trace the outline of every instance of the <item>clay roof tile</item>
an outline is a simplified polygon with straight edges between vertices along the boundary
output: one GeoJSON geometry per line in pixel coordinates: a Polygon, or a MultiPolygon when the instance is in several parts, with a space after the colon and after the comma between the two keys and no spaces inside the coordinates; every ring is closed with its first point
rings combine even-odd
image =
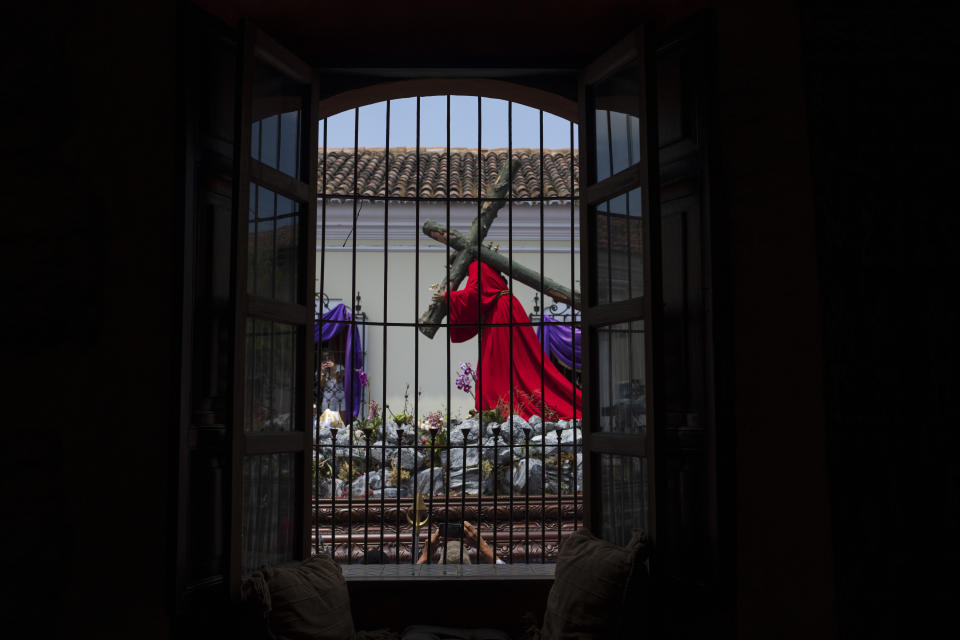
{"type": "MultiPolygon", "coordinates": [[[[354,195],[354,167],[356,163],[356,192],[365,197],[381,197],[386,193],[392,197],[411,197],[416,193],[417,169],[417,153],[415,149],[399,147],[387,150],[380,148],[340,149],[328,149],[325,174],[327,195],[346,197],[354,195]]],[[[450,149],[450,197],[473,198],[482,195],[495,179],[508,154],[506,149],[482,150],[479,160],[476,149],[450,149]],[[483,167],[482,175],[478,175],[478,165],[483,167]]],[[[579,196],[577,154],[573,151],[573,189],[570,180],[571,154],[568,150],[543,150],[544,198],[573,198],[579,196]]],[[[444,198],[447,194],[447,150],[442,148],[429,148],[420,150],[420,197],[425,198],[444,198]]],[[[513,163],[519,163],[513,186],[514,198],[540,198],[540,149],[513,149],[513,163]]],[[[321,149],[319,188],[324,189],[323,161],[321,149]]]]}

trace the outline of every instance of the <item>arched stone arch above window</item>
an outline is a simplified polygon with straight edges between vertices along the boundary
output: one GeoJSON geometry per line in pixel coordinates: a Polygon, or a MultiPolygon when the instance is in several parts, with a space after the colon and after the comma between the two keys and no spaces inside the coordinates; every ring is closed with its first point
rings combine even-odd
{"type": "Polygon", "coordinates": [[[350,90],[322,99],[319,104],[319,117],[324,118],[350,109],[364,106],[375,102],[421,96],[448,95],[481,96],[509,101],[545,111],[574,122],[578,121],[577,102],[559,94],[503,80],[480,78],[422,78],[388,82],[374,83],[364,87],[350,90]]]}

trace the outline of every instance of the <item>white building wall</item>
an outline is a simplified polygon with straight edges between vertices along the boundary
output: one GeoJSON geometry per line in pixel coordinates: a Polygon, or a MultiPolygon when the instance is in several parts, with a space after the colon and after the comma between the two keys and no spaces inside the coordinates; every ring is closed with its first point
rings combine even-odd
{"type": "MultiPolygon", "coordinates": [[[[421,234],[421,250],[417,254],[413,232],[415,216],[412,206],[390,204],[389,251],[384,251],[382,205],[365,204],[358,218],[355,252],[352,230],[353,204],[328,202],[326,248],[322,263],[318,247],[317,266],[318,289],[322,277],[324,294],[347,303],[360,292],[362,309],[370,322],[413,323],[426,308],[433,293],[429,287],[444,278],[446,251],[439,243],[421,234]],[[355,282],[351,276],[356,261],[355,282]]],[[[370,325],[367,330],[365,369],[369,379],[368,396],[382,403],[384,394],[392,412],[403,411],[404,393],[409,383],[410,395],[408,410],[413,411],[415,380],[415,362],[419,362],[419,415],[448,407],[447,370],[450,374],[449,404],[452,417],[465,417],[474,400],[454,386],[460,362],[478,362],[477,338],[448,346],[447,330],[443,328],[430,340],[414,328],[370,325]]],[[[579,290],[579,244],[575,244],[571,254],[569,202],[545,208],[543,265],[546,276],[579,290]]],[[[541,264],[539,206],[514,205],[513,260],[539,272],[541,264]]],[[[504,255],[510,254],[507,233],[507,210],[503,210],[488,235],[504,255]]],[[[476,212],[476,204],[451,211],[451,227],[466,233],[476,212]]],[[[515,280],[514,293],[528,313],[532,313],[535,290],[515,280]]],[[[422,206],[420,221],[429,219],[444,223],[446,218],[446,205],[422,206]]]]}

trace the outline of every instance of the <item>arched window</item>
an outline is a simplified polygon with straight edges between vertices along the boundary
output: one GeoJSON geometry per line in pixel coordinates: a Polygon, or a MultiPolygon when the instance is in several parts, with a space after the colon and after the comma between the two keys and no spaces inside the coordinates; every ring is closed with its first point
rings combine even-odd
{"type": "MultiPolygon", "coordinates": [[[[363,301],[362,311],[352,304],[339,321],[317,317],[319,331],[330,334],[330,323],[361,327],[366,335],[361,363],[355,360],[346,375],[344,412],[323,405],[326,380],[317,383],[319,421],[315,428],[315,551],[325,548],[341,562],[357,562],[371,549],[383,551],[391,563],[410,563],[440,553],[426,526],[386,514],[409,514],[420,499],[434,523],[473,520],[499,560],[506,562],[554,562],[560,539],[582,525],[583,466],[580,386],[554,363],[561,361],[579,370],[579,283],[580,279],[579,132],[576,123],[549,112],[505,99],[466,95],[436,95],[397,98],[359,106],[323,118],[319,128],[317,296],[363,301]],[[547,296],[574,311],[552,317],[535,306],[547,296]],[[435,303],[434,296],[449,281],[452,301],[435,303]]],[[[470,562],[486,561],[470,547],[470,562]]]]}
{"type": "MultiPolygon", "coordinates": [[[[715,510],[706,465],[713,453],[711,344],[712,308],[706,305],[710,231],[703,209],[707,155],[690,129],[689,92],[667,82],[665,96],[681,103],[659,127],[669,135],[668,214],[661,220],[655,128],[646,117],[655,95],[645,68],[655,48],[638,32],[581,72],[577,111],[570,101],[496,81],[422,80],[373,86],[319,103],[315,72],[254,28],[241,30],[239,85],[216,86],[216,97],[236,95],[235,120],[216,119],[204,147],[216,168],[232,157],[230,180],[205,175],[201,197],[210,204],[210,228],[203,230],[217,257],[208,309],[217,322],[198,366],[210,369],[210,390],[197,395],[199,412],[223,423],[229,455],[228,505],[209,530],[230,532],[223,561],[234,595],[241,577],[261,562],[283,563],[344,542],[343,558],[393,542],[393,561],[415,562],[417,552],[403,549],[404,518],[457,524],[456,497],[461,520],[482,515],[489,497],[496,555],[523,562],[534,552],[524,517],[522,538],[513,518],[500,516],[531,490],[537,466],[527,447],[541,445],[539,522],[581,522],[609,541],[624,543],[635,526],[662,537],[673,568],[683,570],[688,548],[707,549],[697,537],[715,510]],[[544,314],[530,316],[536,295],[575,307],[568,321],[572,364],[576,367],[576,329],[581,329],[581,430],[576,422],[577,380],[558,375],[570,392],[569,421],[545,391],[534,393],[553,357],[534,333],[544,314]],[[457,284],[450,296],[470,285],[470,264],[476,282],[490,265],[493,297],[450,324],[449,313],[425,307],[449,272],[457,284]],[[318,388],[323,342],[347,341],[339,358],[347,407],[324,417],[318,388]],[[533,111],[537,134],[550,113],[564,116],[570,142],[565,151],[515,141],[513,123],[533,111]],[[484,384],[484,339],[502,329],[508,337],[504,374],[484,384]],[[517,394],[517,330],[534,335],[524,361],[541,363],[517,394]],[[484,142],[484,132],[497,117],[484,114],[485,102],[506,110],[506,141],[484,142]],[[353,116],[354,141],[330,145],[333,118],[353,116]],[[476,142],[453,143],[454,122],[475,112],[476,142]],[[404,101],[414,102],[413,144],[398,142],[404,101]],[[316,294],[343,300],[342,315],[317,318],[316,294]],[[366,116],[383,126],[382,142],[360,143],[366,116]],[[509,301],[509,320],[499,324],[485,305],[509,301]],[[341,526],[336,504],[347,500],[346,529],[323,532],[324,521],[341,526]],[[488,416],[471,416],[465,384],[478,371],[473,409],[488,416]],[[418,506],[417,491],[401,492],[404,481],[432,489],[418,506]],[[347,325],[347,338],[324,336],[325,324],[347,325]],[[443,137],[435,143],[421,138],[426,126],[439,124],[443,137]],[[424,119],[428,99],[438,100],[443,117],[424,119]],[[501,398],[482,396],[498,381],[506,381],[501,398]],[[535,419],[558,430],[534,433],[535,419]],[[476,441],[463,424],[476,417],[476,441]],[[481,233],[470,236],[472,219],[480,218],[481,233]],[[224,357],[219,347],[233,340],[233,352],[224,357]],[[535,274],[524,280],[523,265],[535,274]]],[[[217,496],[218,471],[189,488],[217,496]]],[[[542,526],[539,559],[550,559],[550,546],[542,526]]]]}

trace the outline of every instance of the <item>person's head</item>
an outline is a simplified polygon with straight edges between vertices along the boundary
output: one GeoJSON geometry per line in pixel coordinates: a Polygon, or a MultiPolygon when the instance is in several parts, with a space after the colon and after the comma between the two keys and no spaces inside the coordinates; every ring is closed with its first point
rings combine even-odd
{"type": "Polygon", "coordinates": [[[448,564],[471,564],[467,551],[462,546],[462,542],[455,540],[450,540],[445,543],[444,553],[441,559],[441,563],[448,564]],[[461,559],[461,548],[462,550],[462,562],[461,559]]]}
{"type": "Polygon", "coordinates": [[[363,564],[385,564],[388,560],[386,555],[381,549],[369,549],[364,555],[363,560],[363,564]]]}

